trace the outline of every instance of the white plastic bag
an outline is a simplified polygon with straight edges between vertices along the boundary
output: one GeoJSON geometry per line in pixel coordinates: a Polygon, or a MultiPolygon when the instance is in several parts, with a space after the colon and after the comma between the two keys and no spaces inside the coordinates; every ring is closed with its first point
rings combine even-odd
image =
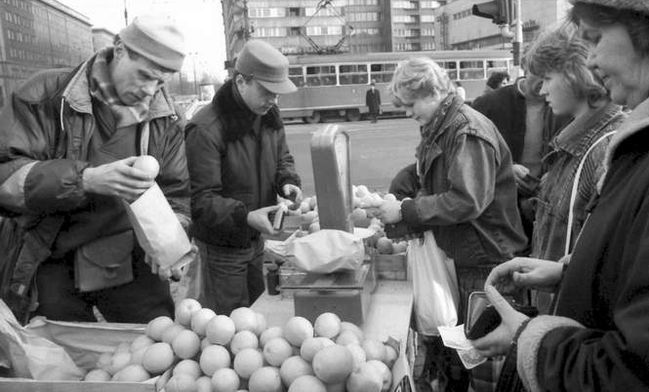
{"type": "Polygon", "coordinates": [[[12,377],[23,378],[46,381],[53,381],[80,380],[84,373],[73,361],[64,348],[40,336],[26,327],[22,327],[15,318],[11,311],[4,302],[0,299],[0,367],[10,367],[10,373],[12,377]]]}
{"type": "Polygon", "coordinates": [[[296,267],[306,272],[323,273],[330,273],[339,270],[354,270],[359,268],[363,261],[365,254],[363,240],[359,236],[340,230],[327,230],[318,231],[303,237],[298,238],[292,236],[285,242],[287,254],[292,257],[296,267]]]}
{"type": "Polygon", "coordinates": [[[409,274],[412,278],[414,298],[415,314],[418,332],[426,336],[439,335],[438,326],[454,327],[457,323],[458,317],[459,291],[454,263],[437,244],[432,231],[426,231],[423,239],[418,238],[410,240],[407,255],[409,274]]]}

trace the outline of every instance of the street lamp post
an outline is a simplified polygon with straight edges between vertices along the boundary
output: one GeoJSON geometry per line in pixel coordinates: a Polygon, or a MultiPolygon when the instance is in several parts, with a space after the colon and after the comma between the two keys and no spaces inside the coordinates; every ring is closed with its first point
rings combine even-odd
{"type": "Polygon", "coordinates": [[[196,68],[196,61],[198,54],[197,52],[193,52],[191,53],[192,57],[193,73],[194,87],[194,91],[198,99],[200,99],[197,77],[196,68]]]}

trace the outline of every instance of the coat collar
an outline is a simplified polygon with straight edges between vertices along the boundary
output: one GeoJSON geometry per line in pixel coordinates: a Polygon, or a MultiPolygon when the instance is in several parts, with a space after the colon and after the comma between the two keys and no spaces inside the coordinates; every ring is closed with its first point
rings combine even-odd
{"type": "Polygon", "coordinates": [[[214,97],[212,102],[214,109],[217,114],[224,122],[224,134],[229,141],[243,137],[248,132],[252,131],[255,121],[260,117],[262,126],[270,127],[271,129],[276,130],[283,128],[283,123],[280,116],[278,107],[274,106],[265,114],[260,116],[251,111],[246,105],[239,93],[232,79],[230,79],[219,89],[214,97]]]}
{"type": "Polygon", "coordinates": [[[613,136],[607,150],[605,162],[607,168],[609,167],[617,149],[622,143],[624,141],[645,128],[649,127],[649,98],[639,104],[629,115],[625,121],[621,125],[613,136]]]}
{"type": "Polygon", "coordinates": [[[620,106],[609,102],[601,107],[590,111],[587,115],[572,121],[556,136],[552,142],[553,147],[567,152],[574,156],[579,156],[583,155],[590,145],[598,135],[601,129],[613,120],[621,115],[621,110],[620,106]]]}
{"type": "MultiPolygon", "coordinates": [[[[89,77],[89,71],[96,56],[96,53],[88,60],[72,71],[73,75],[63,91],[62,96],[72,109],[78,112],[90,114],[93,114],[92,103],[92,98],[90,94],[89,77]]],[[[156,93],[151,101],[147,118],[150,120],[156,118],[162,117],[175,116],[176,114],[173,104],[167,94],[165,87],[161,87],[156,93]]]]}

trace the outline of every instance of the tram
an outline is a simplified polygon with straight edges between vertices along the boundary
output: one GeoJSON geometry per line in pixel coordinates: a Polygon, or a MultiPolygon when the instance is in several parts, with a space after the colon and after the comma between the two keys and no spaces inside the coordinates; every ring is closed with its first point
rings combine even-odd
{"type": "Polygon", "coordinates": [[[404,113],[392,104],[386,88],[399,61],[412,57],[423,56],[430,57],[447,70],[452,81],[459,82],[465,88],[468,102],[472,101],[484,91],[487,79],[492,72],[503,71],[511,73],[513,69],[512,53],[507,50],[457,50],[451,51],[392,52],[353,54],[308,55],[289,55],[289,77],[298,88],[297,92],[281,96],[279,101],[280,113],[284,119],[301,119],[308,123],[316,123],[328,117],[341,117],[351,121],[358,121],[367,111],[365,104],[365,94],[372,80],[376,81],[376,86],[381,92],[382,103],[381,107],[384,114],[404,113]]]}

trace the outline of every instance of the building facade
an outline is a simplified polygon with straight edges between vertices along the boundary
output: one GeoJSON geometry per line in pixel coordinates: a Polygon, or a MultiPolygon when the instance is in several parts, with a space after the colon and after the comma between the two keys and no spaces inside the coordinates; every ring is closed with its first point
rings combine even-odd
{"type": "Polygon", "coordinates": [[[223,0],[222,5],[226,39],[227,59],[234,59],[246,40],[252,38],[265,40],[286,54],[329,53],[336,52],[361,53],[395,51],[435,50],[434,9],[440,2],[425,0],[223,0]]]}
{"type": "Polygon", "coordinates": [[[0,0],[0,108],[4,105],[9,94],[36,71],[49,68],[75,66],[86,59],[93,53],[91,25],[87,17],[54,0],[0,0]]]}
{"type": "Polygon", "coordinates": [[[105,28],[92,28],[91,33],[92,31],[92,40],[93,52],[97,51],[108,46],[112,46],[114,41],[115,33],[105,28]]]}
{"type": "MultiPolygon", "coordinates": [[[[471,9],[474,4],[486,2],[482,0],[448,0],[440,7],[434,11],[435,17],[435,29],[436,45],[438,49],[442,50],[487,48],[492,49],[511,49],[511,38],[504,37],[499,28],[488,19],[472,15],[471,9]]],[[[523,27],[523,42],[530,42],[537,37],[542,30],[564,19],[570,6],[568,0],[521,0],[523,27]]]]}

